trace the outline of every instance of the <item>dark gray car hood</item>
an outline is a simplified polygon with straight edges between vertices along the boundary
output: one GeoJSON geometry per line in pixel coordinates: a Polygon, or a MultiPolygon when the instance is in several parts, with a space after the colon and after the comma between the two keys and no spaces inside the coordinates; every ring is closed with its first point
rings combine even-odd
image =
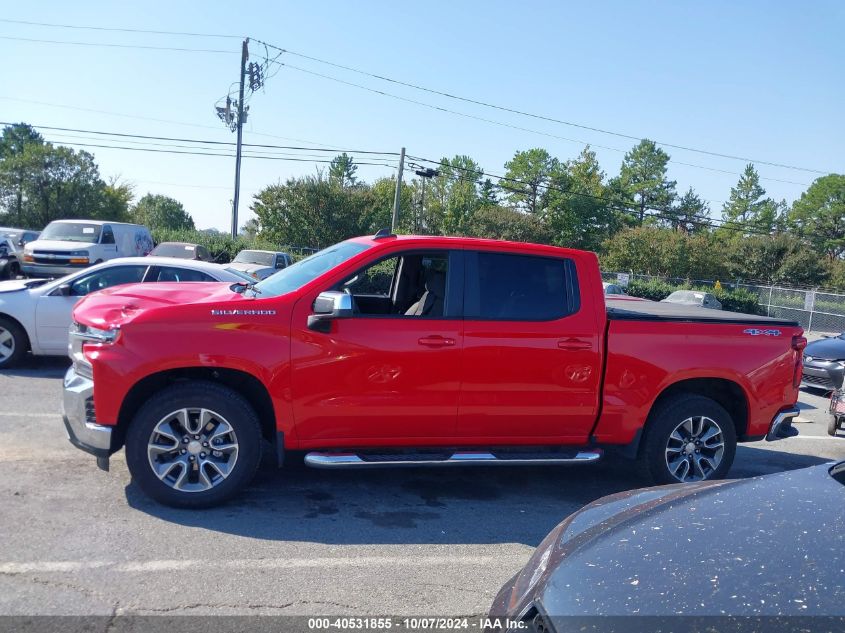
{"type": "Polygon", "coordinates": [[[805,349],[804,354],[811,357],[829,360],[838,360],[845,359],[845,340],[837,338],[822,339],[809,343],[805,349]]]}
{"type": "Polygon", "coordinates": [[[532,593],[549,615],[818,615],[845,615],[845,486],[830,476],[831,463],[804,469],[754,479],[652,488],[611,496],[570,517],[545,572],[532,593]]]}

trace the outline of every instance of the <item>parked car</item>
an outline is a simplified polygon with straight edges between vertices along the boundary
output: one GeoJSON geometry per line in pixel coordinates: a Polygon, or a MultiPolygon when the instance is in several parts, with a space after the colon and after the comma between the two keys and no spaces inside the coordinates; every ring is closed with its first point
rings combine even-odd
{"type": "Polygon", "coordinates": [[[276,272],[289,266],[293,263],[291,256],[283,252],[278,252],[258,250],[242,250],[236,256],[230,265],[235,268],[244,272],[259,280],[263,280],[276,272]]]}
{"type": "Polygon", "coordinates": [[[37,239],[25,245],[22,261],[22,272],[31,277],[57,277],[70,274],[88,266],[121,257],[142,256],[149,254],[153,247],[152,237],[148,229],[141,225],[91,220],[61,220],[49,223],[37,239]]]}
{"type": "MultiPolygon", "coordinates": [[[[250,279],[238,272],[217,264],[159,258],[142,257],[112,260],[54,281],[38,280],[39,279],[0,282],[0,368],[12,367],[29,351],[36,355],[63,355],[67,353],[68,334],[73,306],[88,293],[125,283],[169,281],[215,281],[248,283],[250,279]]],[[[178,291],[174,288],[174,296],[178,297],[178,291]]]]}
{"type": "Polygon", "coordinates": [[[802,381],[802,385],[832,391],[842,388],[845,374],[845,333],[834,337],[824,338],[809,343],[804,351],[802,381]]]}
{"type": "Polygon", "coordinates": [[[615,295],[626,296],[627,294],[626,290],[621,285],[613,283],[603,282],[604,295],[615,295]]]}
{"type": "Polygon", "coordinates": [[[39,234],[37,231],[0,227],[0,280],[5,279],[15,279],[21,273],[20,261],[25,244],[36,239],[39,234]]]}
{"type": "Polygon", "coordinates": [[[830,417],[828,423],[828,434],[832,436],[836,436],[838,430],[845,430],[845,395],[839,389],[832,394],[829,410],[830,417]]]}
{"type": "Polygon", "coordinates": [[[180,242],[162,242],[156,246],[150,253],[151,256],[167,257],[210,262],[214,260],[206,247],[202,245],[180,242]]]}
{"type": "Polygon", "coordinates": [[[657,483],[723,478],[732,463],[738,441],[775,440],[791,432],[801,374],[802,329],[792,321],[661,303],[604,297],[596,254],[542,245],[462,238],[395,236],[384,233],[342,242],[296,263],[250,287],[203,284],[177,289],[165,284],[134,285],[88,296],[76,306],[70,344],[73,363],[64,381],[64,419],[71,441],[107,467],[109,456],[123,446],[132,477],[149,496],[172,505],[194,507],[220,503],[248,483],[257,468],[262,438],[272,442],[280,462],[287,450],[306,450],[305,464],[324,468],[408,465],[591,463],[606,454],[635,458],[657,483]],[[94,396],[96,413],[85,405],[94,396]]]}
{"type": "Polygon", "coordinates": [[[696,306],[717,310],[722,310],[722,305],[712,293],[688,290],[679,290],[672,293],[661,302],[672,303],[683,305],[696,306]]]}
{"type": "MultiPolygon", "coordinates": [[[[504,585],[490,608],[490,618],[506,618],[515,623],[510,630],[547,631],[579,630],[574,621],[578,617],[583,630],[607,630],[608,616],[640,616],[644,625],[633,630],[767,630],[765,616],[801,617],[806,626],[782,626],[789,621],[773,622],[773,630],[817,630],[812,616],[837,616],[837,623],[831,630],[840,630],[845,610],[845,586],[842,581],[845,552],[845,461],[748,479],[640,489],[605,497],[589,504],[557,525],[537,548],[525,567],[504,585]],[[748,627],[733,619],[723,627],[715,620],[694,621],[691,616],[752,617],[748,627]],[[641,616],[663,616],[672,621],[649,620],[641,616]]],[[[822,618],[814,620],[826,631],[822,618]]],[[[623,625],[612,630],[630,630],[623,625]]]]}

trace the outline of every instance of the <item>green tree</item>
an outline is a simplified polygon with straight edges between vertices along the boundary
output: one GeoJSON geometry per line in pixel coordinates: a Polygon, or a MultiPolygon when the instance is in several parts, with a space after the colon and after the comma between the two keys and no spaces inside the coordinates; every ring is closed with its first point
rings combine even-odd
{"type": "Polygon", "coordinates": [[[459,234],[463,232],[475,211],[480,205],[478,186],[483,176],[483,171],[477,163],[466,155],[457,155],[452,158],[442,158],[437,170],[439,174],[431,179],[430,194],[426,195],[425,219],[430,228],[435,228],[437,233],[459,234]]]}
{"type": "MultiPolygon", "coordinates": [[[[729,200],[723,204],[722,218],[726,228],[730,228],[734,237],[743,235],[762,234],[769,234],[780,227],[786,207],[785,202],[777,202],[770,198],[765,197],[766,193],[765,189],[760,185],[759,176],[753,164],[748,164],[735,187],[732,187],[729,200]]],[[[726,231],[721,231],[724,236],[726,231]]]]}
{"type": "Polygon", "coordinates": [[[361,233],[361,217],[367,201],[359,192],[341,190],[322,175],[288,179],[286,182],[266,187],[255,196],[252,208],[262,228],[262,237],[277,243],[309,247],[321,248],[361,233]]]}
{"type": "Polygon", "coordinates": [[[679,230],[654,226],[645,226],[625,229],[615,235],[604,244],[605,253],[601,258],[603,270],[614,271],[630,271],[663,276],[694,279],[715,279],[724,278],[728,272],[724,262],[725,256],[721,244],[712,234],[706,233],[691,235],[679,230]]]}
{"type": "Polygon", "coordinates": [[[24,175],[22,186],[23,194],[23,223],[29,226],[43,227],[54,219],[99,217],[103,219],[119,219],[124,216],[125,209],[115,208],[114,199],[108,200],[107,186],[100,177],[98,168],[92,155],[84,151],[77,152],[67,147],[47,143],[43,145],[27,144],[20,157],[24,175]],[[119,217],[108,217],[112,212],[119,217]]]}
{"type": "Polygon", "coordinates": [[[525,242],[544,243],[551,243],[551,235],[547,227],[537,216],[510,209],[497,206],[484,206],[477,210],[467,224],[464,234],[469,236],[525,242]]]}
{"type": "Polygon", "coordinates": [[[545,220],[555,243],[560,246],[580,248],[595,251],[599,249],[603,241],[612,235],[619,227],[619,219],[608,197],[604,181],[605,177],[594,152],[587,147],[581,153],[578,158],[559,166],[551,176],[551,186],[547,194],[545,220]]]}
{"type": "Polygon", "coordinates": [[[832,260],[842,257],[845,252],[845,175],[831,174],[816,179],[800,199],[794,202],[788,217],[790,225],[809,241],[817,251],[825,253],[832,260]]]}
{"type": "Polygon", "coordinates": [[[546,189],[552,176],[557,170],[559,166],[559,160],[551,156],[545,149],[535,148],[525,151],[517,151],[512,159],[505,164],[506,172],[505,177],[499,181],[499,186],[506,194],[508,201],[516,208],[534,214],[543,210],[544,206],[546,189]]]}
{"type": "Polygon", "coordinates": [[[354,163],[353,157],[348,155],[344,152],[333,159],[330,164],[329,171],[329,179],[332,184],[339,186],[342,190],[356,185],[357,181],[356,173],[358,168],[354,163]]]}
{"type": "Polygon", "coordinates": [[[180,202],[168,196],[148,193],[139,200],[132,210],[132,216],[135,222],[142,224],[152,229],[168,229],[175,230],[184,229],[191,230],[195,228],[193,219],[180,202]]]}
{"type": "Polygon", "coordinates": [[[696,194],[691,186],[684,195],[678,198],[676,203],[668,212],[670,219],[665,221],[670,227],[681,230],[690,234],[709,230],[709,205],[696,194]]]}
{"type": "Polygon", "coordinates": [[[485,178],[481,183],[479,189],[479,201],[482,206],[497,205],[499,204],[498,195],[498,186],[489,178],[485,178]]]}
{"type": "Polygon", "coordinates": [[[676,194],[676,181],[667,180],[667,172],[670,156],[650,140],[644,139],[625,155],[620,171],[619,184],[627,207],[635,208],[639,226],[643,224],[647,210],[654,209],[664,213],[669,210],[676,194]]]}
{"type": "Polygon", "coordinates": [[[24,216],[23,201],[27,162],[23,157],[25,148],[30,145],[43,145],[43,137],[31,126],[24,123],[5,126],[0,140],[0,204],[12,222],[18,226],[24,227],[24,216]]]}

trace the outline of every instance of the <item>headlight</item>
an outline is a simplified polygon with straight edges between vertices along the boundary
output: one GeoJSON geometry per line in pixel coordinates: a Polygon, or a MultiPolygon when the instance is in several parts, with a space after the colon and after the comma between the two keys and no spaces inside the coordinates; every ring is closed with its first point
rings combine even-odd
{"type": "Polygon", "coordinates": [[[89,264],[89,252],[86,250],[77,250],[75,251],[71,251],[69,255],[70,255],[69,263],[74,264],[89,264]]]}
{"type": "Polygon", "coordinates": [[[74,323],[70,329],[71,337],[75,337],[84,341],[90,342],[110,344],[115,342],[119,336],[120,332],[120,328],[105,329],[74,323]]]}

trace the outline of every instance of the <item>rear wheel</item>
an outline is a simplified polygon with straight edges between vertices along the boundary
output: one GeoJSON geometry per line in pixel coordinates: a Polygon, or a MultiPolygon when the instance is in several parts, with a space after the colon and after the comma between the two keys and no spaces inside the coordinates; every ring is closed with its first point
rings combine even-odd
{"type": "Polygon", "coordinates": [[[28,350],[28,340],[25,332],[22,327],[15,322],[6,318],[0,317],[0,369],[11,367],[19,363],[28,350]]]}
{"type": "Polygon", "coordinates": [[[257,416],[247,401],[237,392],[216,383],[196,381],[174,385],[156,394],[144,404],[133,419],[126,438],[126,459],[132,477],[146,494],[165,505],[190,508],[210,507],[219,504],[233,496],[252,480],[259,465],[261,454],[261,431],[257,416]]]}
{"type": "Polygon", "coordinates": [[[835,436],[839,425],[839,419],[835,416],[831,414],[828,424],[828,434],[831,436],[835,436]]]}
{"type": "Polygon", "coordinates": [[[733,421],[729,413],[718,403],[707,397],[688,394],[679,394],[660,403],[652,412],[647,423],[640,456],[641,467],[649,478],[658,484],[685,483],[724,478],[731,466],[735,455],[737,439],[733,421]]]}

